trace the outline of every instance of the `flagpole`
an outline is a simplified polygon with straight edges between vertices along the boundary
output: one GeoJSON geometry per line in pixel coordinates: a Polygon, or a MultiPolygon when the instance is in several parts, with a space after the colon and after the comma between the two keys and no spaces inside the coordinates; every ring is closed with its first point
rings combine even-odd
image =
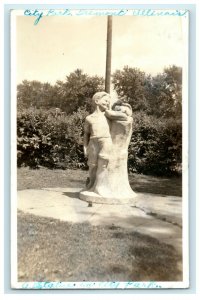
{"type": "Polygon", "coordinates": [[[111,74],[111,61],[112,43],[112,16],[108,16],[107,19],[107,43],[106,60],[106,67],[105,84],[105,91],[108,93],[110,93],[111,74]]]}

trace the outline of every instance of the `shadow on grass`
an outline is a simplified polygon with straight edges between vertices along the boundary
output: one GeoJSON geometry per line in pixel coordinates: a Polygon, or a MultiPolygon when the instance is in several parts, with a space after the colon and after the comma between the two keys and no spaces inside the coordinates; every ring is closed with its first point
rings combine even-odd
{"type": "Polygon", "coordinates": [[[55,219],[36,216],[19,212],[18,217],[18,277],[19,281],[117,281],[179,281],[183,278],[178,266],[182,258],[172,246],[160,242],[156,239],[143,234],[121,228],[117,226],[91,226],[88,222],[80,223],[75,223],[63,222],[55,219]]]}
{"type": "Polygon", "coordinates": [[[119,239],[126,240],[127,238],[134,241],[129,250],[129,254],[132,258],[132,271],[130,275],[131,281],[171,281],[182,280],[182,272],[178,268],[178,262],[182,262],[182,255],[177,253],[177,252],[173,246],[165,243],[160,242],[156,239],[147,235],[139,233],[134,231],[130,233],[124,232],[120,232],[118,227],[113,226],[109,228],[114,230],[113,237],[119,239]]]}
{"type": "Polygon", "coordinates": [[[136,174],[136,175],[133,174],[129,176],[129,181],[132,188],[135,192],[146,193],[158,194],[165,195],[177,196],[181,197],[182,195],[182,178],[180,177],[165,178],[161,177],[150,176],[140,175],[136,174]]]}

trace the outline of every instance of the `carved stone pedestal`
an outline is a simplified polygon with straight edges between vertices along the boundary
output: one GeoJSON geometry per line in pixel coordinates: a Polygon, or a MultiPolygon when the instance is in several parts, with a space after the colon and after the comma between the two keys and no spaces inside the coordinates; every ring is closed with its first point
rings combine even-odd
{"type": "Polygon", "coordinates": [[[108,198],[100,196],[97,194],[93,192],[87,191],[81,191],[79,195],[79,198],[84,201],[91,203],[103,204],[114,205],[133,204],[134,206],[134,199],[136,196],[136,194],[134,193],[132,198],[108,198]]]}

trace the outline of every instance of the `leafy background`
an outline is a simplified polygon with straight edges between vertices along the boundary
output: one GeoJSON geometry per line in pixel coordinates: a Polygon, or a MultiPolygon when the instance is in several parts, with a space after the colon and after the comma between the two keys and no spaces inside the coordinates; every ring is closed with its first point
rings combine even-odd
{"type": "MultiPolygon", "coordinates": [[[[92,111],[91,100],[93,93],[104,90],[104,81],[102,77],[86,75],[82,70],[78,69],[67,76],[65,81],[57,81],[55,85],[33,81],[24,80],[17,88],[17,161],[18,167],[25,166],[36,168],[43,166],[50,168],[75,169],[87,169],[87,162],[84,157],[83,150],[83,126],[85,117],[92,111]]],[[[170,66],[161,73],[154,76],[145,73],[138,69],[126,66],[121,70],[117,70],[112,76],[113,86],[120,99],[129,103],[133,110],[133,131],[129,149],[128,168],[129,172],[157,175],[180,175],[182,158],[182,68],[175,66],[170,66]]]]}

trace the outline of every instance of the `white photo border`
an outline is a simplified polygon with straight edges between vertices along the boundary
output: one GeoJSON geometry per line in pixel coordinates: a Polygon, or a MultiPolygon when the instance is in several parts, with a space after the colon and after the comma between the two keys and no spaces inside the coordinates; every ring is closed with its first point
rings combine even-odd
{"type": "MultiPolygon", "coordinates": [[[[12,179],[13,175],[11,178],[11,192],[15,189],[16,185],[16,181],[13,177],[12,179]]],[[[13,157],[13,148],[15,148],[15,142],[11,137],[11,146],[12,150],[11,148],[12,154],[11,154],[13,157]]],[[[188,131],[188,123],[186,119],[186,126],[184,130],[186,130],[187,133],[188,131]]],[[[184,170],[187,170],[188,160],[188,158],[186,158],[185,163],[186,163],[185,166],[186,169],[184,170]]],[[[188,144],[186,141],[184,145],[185,149],[188,149],[188,144]]],[[[12,98],[16,96],[17,95],[12,94],[12,98]]],[[[12,121],[13,119],[13,109],[12,111],[12,121]]],[[[185,178],[185,181],[183,183],[185,182],[186,185],[187,181],[185,178]]],[[[11,45],[11,49],[13,49],[13,45],[11,45]]],[[[37,9],[39,6],[40,5],[36,5],[37,9]]],[[[169,5],[167,5],[165,6],[169,7],[171,6],[169,5]]],[[[13,235],[12,237],[12,243],[13,241],[13,235]]],[[[13,262],[14,261],[11,261],[11,265],[13,262]]],[[[188,172],[187,174],[187,179],[188,177],[188,172]]],[[[13,169],[13,165],[12,166],[12,171],[13,169]]],[[[187,243],[184,245],[187,246],[187,243]]],[[[12,217],[13,219],[13,215],[12,213],[12,217]]],[[[10,75],[13,76],[13,74],[10,75]]],[[[187,104],[186,108],[188,106],[187,104]]],[[[168,8],[170,9],[172,8],[168,8]]],[[[187,80],[186,78],[185,80],[187,80]]],[[[13,163],[13,161],[11,162],[13,163]]],[[[14,207],[13,205],[12,207],[14,207]]],[[[177,286],[176,288],[178,288],[177,286]]],[[[187,94],[187,91],[186,92],[187,94]]],[[[14,167],[15,169],[15,166],[14,167]]],[[[187,211],[187,208],[186,209],[187,211]]],[[[14,217],[15,219],[15,216],[14,217]]],[[[176,283],[177,285],[177,282],[176,283]]],[[[163,287],[164,289],[164,286],[163,287]]]]}

